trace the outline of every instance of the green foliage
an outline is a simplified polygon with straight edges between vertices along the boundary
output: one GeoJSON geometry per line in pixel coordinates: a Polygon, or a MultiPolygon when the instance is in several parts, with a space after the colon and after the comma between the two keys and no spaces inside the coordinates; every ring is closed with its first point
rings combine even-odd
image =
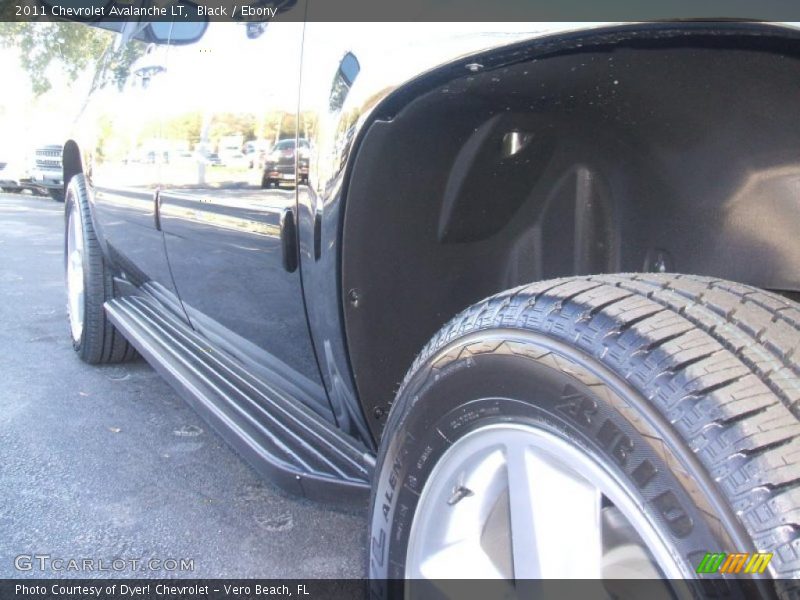
{"type": "Polygon", "coordinates": [[[66,75],[69,81],[73,81],[88,68],[94,69],[98,64],[112,37],[110,32],[76,23],[60,22],[0,22],[0,45],[18,50],[22,66],[29,74],[34,94],[40,95],[50,90],[52,86],[49,76],[50,66],[58,68],[66,75]]]}
{"type": "Polygon", "coordinates": [[[130,74],[130,69],[136,60],[143,56],[146,50],[146,45],[142,43],[128,43],[121,50],[114,52],[107,52],[105,57],[106,63],[101,71],[97,71],[105,77],[104,81],[100,82],[100,86],[104,85],[109,82],[113,83],[120,89],[122,89],[130,74]]]}
{"type": "Polygon", "coordinates": [[[166,119],[163,124],[163,138],[172,141],[178,141],[187,142],[192,148],[200,141],[203,119],[203,115],[199,110],[193,112],[183,113],[170,119],[166,119]]]}
{"type": "Polygon", "coordinates": [[[220,113],[215,116],[210,128],[209,135],[209,139],[217,143],[223,136],[238,135],[242,135],[244,140],[248,140],[255,139],[256,116],[253,114],[225,113],[220,113]]]}

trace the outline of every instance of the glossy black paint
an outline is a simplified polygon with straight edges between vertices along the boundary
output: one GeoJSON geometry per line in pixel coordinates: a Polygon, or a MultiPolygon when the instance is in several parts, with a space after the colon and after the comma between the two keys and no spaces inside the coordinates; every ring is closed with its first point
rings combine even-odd
{"type": "MultiPolygon", "coordinates": [[[[303,25],[295,22],[256,37],[235,23],[209,23],[205,34],[197,43],[168,47],[164,85],[171,98],[170,107],[160,112],[163,145],[171,151],[170,163],[163,165],[160,186],[160,217],[166,251],[176,288],[195,329],[208,330],[211,326],[229,350],[242,355],[244,347],[258,363],[269,364],[280,382],[298,382],[306,393],[298,398],[323,416],[333,419],[314,356],[303,307],[299,273],[292,269],[286,244],[297,239],[286,228],[286,216],[295,210],[295,189],[262,189],[259,169],[246,157],[244,144],[251,135],[282,137],[293,141],[297,134],[297,122],[290,108],[297,103],[303,25]],[[232,70],[229,63],[242,57],[272,57],[280,54],[282,69],[271,77],[232,70]],[[199,156],[217,157],[211,160],[195,160],[199,156]]],[[[294,173],[294,151],[288,169],[294,173]]]]}
{"type": "Polygon", "coordinates": [[[128,45],[110,48],[105,59],[105,71],[100,74],[106,84],[93,93],[83,114],[94,115],[94,126],[109,128],[115,123],[123,123],[109,147],[115,160],[98,160],[95,153],[90,154],[88,164],[84,166],[90,185],[90,197],[96,229],[100,234],[107,256],[134,285],[157,284],[170,299],[169,307],[178,309],[178,315],[186,318],[181,309],[164,250],[162,234],[155,226],[155,200],[163,165],[156,158],[156,153],[148,145],[136,146],[131,141],[150,139],[158,135],[157,110],[164,102],[163,76],[165,72],[166,48],[131,39],[128,45]],[[130,61],[130,67],[123,71],[114,72],[112,67],[122,61],[130,61]]]}

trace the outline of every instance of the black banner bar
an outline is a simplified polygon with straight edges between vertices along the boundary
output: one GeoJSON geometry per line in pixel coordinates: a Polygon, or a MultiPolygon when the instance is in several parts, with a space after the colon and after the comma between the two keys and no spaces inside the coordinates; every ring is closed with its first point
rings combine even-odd
{"type": "Polygon", "coordinates": [[[222,21],[243,22],[250,21],[267,22],[273,20],[335,22],[454,22],[492,22],[515,21],[546,22],[621,22],[675,20],[747,20],[800,22],[800,2],[793,0],[673,0],[666,2],[644,2],[633,0],[283,0],[0,0],[0,20],[20,22],[66,20],[122,22],[144,20],[222,21]]]}
{"type": "Polygon", "coordinates": [[[362,580],[356,579],[314,580],[140,579],[0,579],[0,599],[6,600],[241,600],[287,598],[302,600],[346,600],[398,598],[429,600],[492,600],[545,599],[570,600],[601,599],[636,600],[652,598],[699,599],[713,598],[759,600],[792,588],[794,581],[757,581],[746,577],[724,578],[714,575],[695,580],[519,580],[515,581],[489,580],[362,580]]]}

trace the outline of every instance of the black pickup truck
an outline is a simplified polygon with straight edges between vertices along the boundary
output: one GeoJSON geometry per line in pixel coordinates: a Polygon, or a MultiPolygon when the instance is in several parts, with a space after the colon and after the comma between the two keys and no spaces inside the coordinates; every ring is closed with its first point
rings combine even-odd
{"type": "MultiPolygon", "coordinates": [[[[373,580],[464,577],[540,578],[649,578],[740,577],[762,586],[800,575],[800,118],[800,36],[789,25],[725,22],[625,24],[576,28],[575,24],[356,24],[285,22],[127,25],[115,32],[73,136],[64,140],[65,262],[70,330],[76,355],[88,363],[118,362],[142,355],[259,471],[289,491],[332,503],[371,503],[369,574],[373,580]],[[287,169],[282,187],[263,186],[263,164],[241,159],[246,148],[273,148],[283,140],[305,140],[303,174],[287,169]]],[[[375,584],[376,594],[391,594],[397,588],[375,584]]]]}

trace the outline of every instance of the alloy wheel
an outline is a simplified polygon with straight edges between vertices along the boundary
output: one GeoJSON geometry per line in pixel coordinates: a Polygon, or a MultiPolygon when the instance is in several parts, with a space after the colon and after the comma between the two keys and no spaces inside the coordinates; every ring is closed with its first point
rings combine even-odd
{"type": "Polygon", "coordinates": [[[67,228],[67,242],[65,260],[66,273],[67,307],[72,338],[74,343],[79,343],[83,332],[84,322],[84,296],[83,239],[80,220],[77,210],[74,206],[69,212],[67,228]]]}
{"type": "Polygon", "coordinates": [[[592,579],[678,578],[685,576],[638,500],[624,488],[612,472],[593,458],[588,451],[562,437],[538,427],[519,424],[493,424],[479,428],[453,443],[435,466],[421,494],[409,539],[405,577],[412,579],[498,578],[515,579],[592,579]]]}

